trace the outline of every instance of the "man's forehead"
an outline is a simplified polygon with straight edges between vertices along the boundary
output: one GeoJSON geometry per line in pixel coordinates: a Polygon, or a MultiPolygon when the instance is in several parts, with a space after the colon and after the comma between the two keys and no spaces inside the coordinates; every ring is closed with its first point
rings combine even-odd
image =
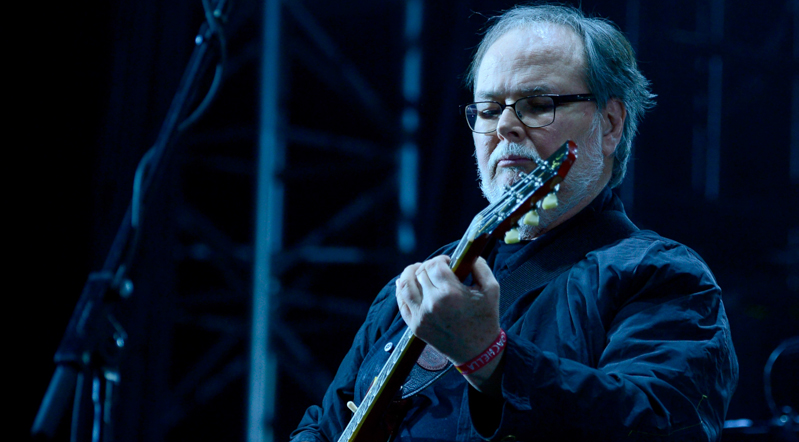
{"type": "Polygon", "coordinates": [[[484,88],[475,90],[474,97],[479,100],[493,100],[511,95],[526,96],[549,94],[556,93],[548,84],[531,85],[529,84],[518,84],[510,89],[503,87],[484,88]]]}
{"type": "Polygon", "coordinates": [[[509,93],[527,95],[557,93],[543,75],[539,83],[534,75],[527,82],[508,84],[498,84],[494,81],[483,81],[486,74],[496,74],[514,71],[524,72],[528,70],[546,71],[562,67],[571,71],[581,78],[584,71],[585,59],[584,45],[580,37],[570,28],[563,25],[548,23],[536,23],[525,27],[511,29],[497,39],[486,52],[480,63],[475,84],[475,97],[488,98],[507,95],[509,93]]]}
{"type": "Polygon", "coordinates": [[[546,42],[562,42],[581,43],[581,40],[572,28],[566,25],[547,22],[536,22],[510,29],[505,34],[515,31],[525,35],[527,38],[540,40],[546,42]]]}

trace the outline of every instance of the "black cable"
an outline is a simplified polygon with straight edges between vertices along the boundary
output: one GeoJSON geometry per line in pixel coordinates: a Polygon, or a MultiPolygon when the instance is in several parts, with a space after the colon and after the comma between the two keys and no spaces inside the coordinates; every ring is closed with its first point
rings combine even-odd
{"type": "Polygon", "coordinates": [[[765,397],[773,417],[778,417],[785,413],[779,410],[773,397],[771,381],[772,370],[775,362],[786,350],[788,350],[788,354],[799,353],[799,336],[785,339],[771,354],[764,368],[764,389],[765,397]]]}
{"type": "MultiPolygon", "coordinates": [[[[207,31],[199,33],[196,39],[196,44],[207,44],[212,36],[216,36],[219,43],[220,57],[216,65],[214,77],[212,83],[202,101],[194,111],[178,125],[177,130],[181,132],[196,122],[208,108],[216,95],[222,80],[223,70],[227,58],[226,39],[220,22],[225,22],[225,16],[221,9],[214,9],[209,0],[201,0],[206,19],[207,31]]],[[[131,226],[133,230],[133,236],[124,259],[123,259],[114,276],[111,285],[118,292],[124,293],[123,285],[127,283],[125,277],[135,255],[140,237],[140,227],[144,212],[144,200],[143,187],[155,157],[155,146],[153,146],[143,156],[138,165],[135,173],[131,206],[131,226]]],[[[226,3],[221,1],[217,4],[226,3]]]]}
{"type": "Polygon", "coordinates": [[[210,39],[215,37],[219,43],[220,58],[215,68],[214,76],[211,84],[204,98],[198,106],[187,118],[182,121],[178,127],[178,131],[183,131],[195,123],[205,112],[215,97],[221,83],[223,75],[223,68],[227,60],[227,43],[223,28],[220,23],[225,21],[226,17],[221,9],[212,7],[210,0],[202,0],[203,9],[205,14],[208,31],[205,36],[201,34],[197,36],[197,44],[203,44],[210,39]]]}

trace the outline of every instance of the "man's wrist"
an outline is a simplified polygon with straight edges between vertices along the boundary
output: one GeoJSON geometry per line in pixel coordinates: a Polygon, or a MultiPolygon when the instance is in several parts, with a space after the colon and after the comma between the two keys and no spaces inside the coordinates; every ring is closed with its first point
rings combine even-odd
{"type": "Polygon", "coordinates": [[[502,396],[501,384],[502,376],[502,362],[504,358],[504,352],[507,341],[507,336],[503,330],[500,330],[498,337],[483,353],[477,357],[464,364],[456,365],[456,367],[473,388],[484,394],[498,398],[502,396]],[[481,361],[476,363],[472,364],[476,360],[481,361]]]}
{"type": "Polygon", "coordinates": [[[502,398],[502,382],[504,367],[504,350],[501,354],[479,370],[470,374],[463,375],[469,384],[476,390],[485,395],[497,398],[502,398]]]}
{"type": "Polygon", "coordinates": [[[468,375],[480,370],[490,364],[495,359],[499,357],[503,351],[508,338],[503,330],[501,328],[497,337],[482,353],[471,360],[463,364],[455,365],[455,367],[462,375],[468,375]]]}

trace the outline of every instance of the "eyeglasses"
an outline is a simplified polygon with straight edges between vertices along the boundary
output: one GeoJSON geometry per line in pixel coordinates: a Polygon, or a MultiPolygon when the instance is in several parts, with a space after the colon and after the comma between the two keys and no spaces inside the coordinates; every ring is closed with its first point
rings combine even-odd
{"type": "Polygon", "coordinates": [[[484,134],[496,131],[500,117],[507,107],[511,107],[515,114],[524,125],[531,128],[546,127],[554,122],[556,108],[562,103],[590,101],[597,101],[593,94],[558,95],[554,94],[544,94],[524,97],[509,105],[493,101],[477,102],[461,106],[470,129],[474,132],[484,134]]]}

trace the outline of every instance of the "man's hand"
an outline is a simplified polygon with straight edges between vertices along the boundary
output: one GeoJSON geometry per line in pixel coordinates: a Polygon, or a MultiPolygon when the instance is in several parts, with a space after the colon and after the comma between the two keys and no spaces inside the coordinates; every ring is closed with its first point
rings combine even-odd
{"type": "MultiPolygon", "coordinates": [[[[479,355],[491,345],[499,334],[499,286],[485,260],[479,257],[472,268],[473,286],[463,285],[449,267],[449,256],[439,256],[422,263],[417,263],[406,267],[397,282],[396,296],[400,312],[404,320],[416,336],[431,345],[457,365],[464,364],[479,355]]],[[[500,357],[467,377],[470,383],[480,390],[498,366],[500,357]]]]}

